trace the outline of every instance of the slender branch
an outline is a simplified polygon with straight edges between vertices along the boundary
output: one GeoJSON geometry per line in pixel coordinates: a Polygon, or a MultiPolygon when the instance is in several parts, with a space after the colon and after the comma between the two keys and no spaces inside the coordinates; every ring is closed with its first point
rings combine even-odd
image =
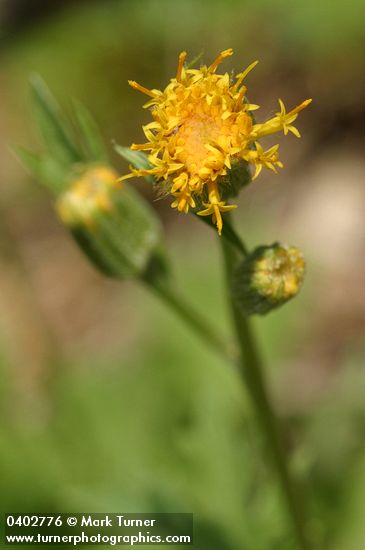
{"type": "Polygon", "coordinates": [[[232,364],[236,363],[234,355],[220,335],[210,323],[203,317],[178,293],[168,284],[153,284],[145,281],[152,292],[158,295],[170,308],[174,310],[183,321],[196,333],[204,340],[207,345],[221,356],[226,361],[232,364]]]}
{"type": "MultiPolygon", "coordinates": [[[[276,470],[286,502],[288,511],[296,538],[298,546],[301,550],[308,550],[309,544],[306,536],[304,522],[296,488],[290,474],[286,454],[283,447],[279,426],[266,388],[261,361],[255,340],[247,317],[243,316],[237,306],[230,292],[229,299],[234,323],[234,327],[241,355],[240,361],[241,371],[248,389],[259,424],[264,434],[273,465],[276,470]]],[[[225,263],[228,288],[230,289],[232,274],[237,262],[237,251],[226,239],[220,239],[225,263]]]]}

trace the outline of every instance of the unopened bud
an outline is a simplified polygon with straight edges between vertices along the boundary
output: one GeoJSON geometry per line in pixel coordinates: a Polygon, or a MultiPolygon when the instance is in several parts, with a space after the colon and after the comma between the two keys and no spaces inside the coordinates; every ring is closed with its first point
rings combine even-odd
{"type": "Polygon", "coordinates": [[[148,268],[155,254],[160,253],[160,241],[161,233],[158,219],[151,208],[137,192],[125,185],[117,182],[118,175],[109,166],[89,166],[80,176],[75,178],[69,187],[58,199],[56,205],[59,216],[65,225],[69,227],[79,245],[97,267],[110,276],[124,278],[142,276],[148,268]]]}
{"type": "Polygon", "coordinates": [[[234,298],[245,315],[264,314],[282,305],[298,294],[304,278],[305,270],[305,261],[299,249],[294,247],[275,243],[270,246],[260,246],[245,258],[236,271],[234,283],[234,298]]]}

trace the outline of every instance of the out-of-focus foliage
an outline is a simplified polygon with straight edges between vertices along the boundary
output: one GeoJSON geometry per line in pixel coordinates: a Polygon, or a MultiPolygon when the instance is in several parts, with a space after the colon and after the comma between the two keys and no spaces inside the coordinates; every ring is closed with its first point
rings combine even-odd
{"type": "MultiPolygon", "coordinates": [[[[209,353],[203,353],[197,341],[188,350],[182,345],[150,341],[146,338],[144,349],[136,349],[117,364],[62,364],[44,389],[50,399],[45,417],[40,425],[27,420],[2,427],[0,453],[2,507],[6,510],[93,511],[193,511],[196,515],[196,532],[199,548],[236,548],[242,543],[250,547],[254,546],[257,530],[264,531],[261,543],[264,549],[274,537],[278,542],[287,536],[275,493],[275,483],[267,485],[255,431],[246,424],[247,410],[244,394],[236,373],[225,368],[209,353]]],[[[185,329],[162,310],[151,317],[151,309],[146,322],[158,322],[161,331],[175,330],[185,337],[185,329]]]]}

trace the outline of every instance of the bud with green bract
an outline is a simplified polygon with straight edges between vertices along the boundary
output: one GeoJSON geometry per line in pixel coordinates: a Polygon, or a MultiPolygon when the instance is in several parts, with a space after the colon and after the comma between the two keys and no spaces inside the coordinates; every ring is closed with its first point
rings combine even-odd
{"type": "Polygon", "coordinates": [[[297,295],[301,287],[305,273],[305,261],[299,249],[295,247],[275,243],[271,245],[258,247],[244,259],[237,269],[233,286],[234,297],[239,308],[245,315],[264,314],[279,307],[297,295]]]}
{"type": "Polygon", "coordinates": [[[117,175],[112,168],[105,165],[88,166],[85,171],[71,183],[67,191],[61,194],[56,203],[56,208],[60,218],[71,231],[77,242],[93,263],[107,275],[118,278],[126,278],[144,275],[153,256],[158,252],[161,239],[161,232],[158,220],[148,205],[137,192],[123,184],[117,182],[117,175]]]}
{"type": "Polygon", "coordinates": [[[69,124],[43,81],[37,77],[32,82],[32,87],[36,119],[42,136],[45,150],[39,156],[18,147],[17,153],[39,183],[44,184],[54,197],[57,212],[64,225],[69,229],[82,250],[97,268],[107,275],[118,278],[140,277],[151,282],[153,278],[166,276],[166,265],[162,244],[162,233],[158,217],[149,205],[139,193],[124,183],[118,183],[118,175],[110,165],[106,151],[98,129],[89,112],[79,103],[74,104],[76,124],[76,133],[69,124]]]}

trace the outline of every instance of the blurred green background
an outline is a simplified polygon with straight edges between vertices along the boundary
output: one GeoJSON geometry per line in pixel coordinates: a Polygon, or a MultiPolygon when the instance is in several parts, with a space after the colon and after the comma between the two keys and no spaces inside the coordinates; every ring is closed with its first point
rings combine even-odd
{"type": "MultiPolygon", "coordinates": [[[[257,117],[260,121],[275,113],[279,96],[289,108],[312,96],[314,102],[298,119],[302,139],[279,137],[285,169],[278,175],[267,173],[241,194],[235,220],[250,246],[281,240],[301,247],[308,261],[305,287],[298,299],[266,318],[255,320],[268,368],[271,389],[286,430],[296,472],[305,481],[312,537],[322,549],[361,550],[365,547],[365,303],[365,142],[363,130],[365,119],[365,6],[363,0],[334,1],[246,0],[134,0],[0,0],[0,151],[1,173],[0,214],[0,510],[4,511],[194,512],[198,550],[277,549],[293,548],[275,479],[270,472],[245,391],[238,375],[214,356],[171,312],[136,284],[110,282],[93,270],[56,218],[49,195],[27,176],[9,147],[15,143],[37,149],[39,142],[31,112],[28,83],[31,73],[40,73],[68,112],[74,96],[83,101],[98,119],[118,171],[125,173],[128,166],[112,152],[111,139],[125,145],[142,139],[141,125],[150,119],[141,108],[145,98],[127,86],[127,78],[160,89],[175,72],[178,53],[187,49],[191,58],[200,53],[208,64],[223,48],[234,47],[235,55],[224,63],[226,68],[240,70],[257,58],[261,62],[248,79],[250,101],[262,105],[257,117]]],[[[163,221],[176,275],[183,292],[216,322],[223,334],[229,334],[229,317],[225,307],[220,259],[214,232],[191,217],[178,216],[165,201],[156,201],[144,181],[135,184],[154,205],[163,221]]]]}

